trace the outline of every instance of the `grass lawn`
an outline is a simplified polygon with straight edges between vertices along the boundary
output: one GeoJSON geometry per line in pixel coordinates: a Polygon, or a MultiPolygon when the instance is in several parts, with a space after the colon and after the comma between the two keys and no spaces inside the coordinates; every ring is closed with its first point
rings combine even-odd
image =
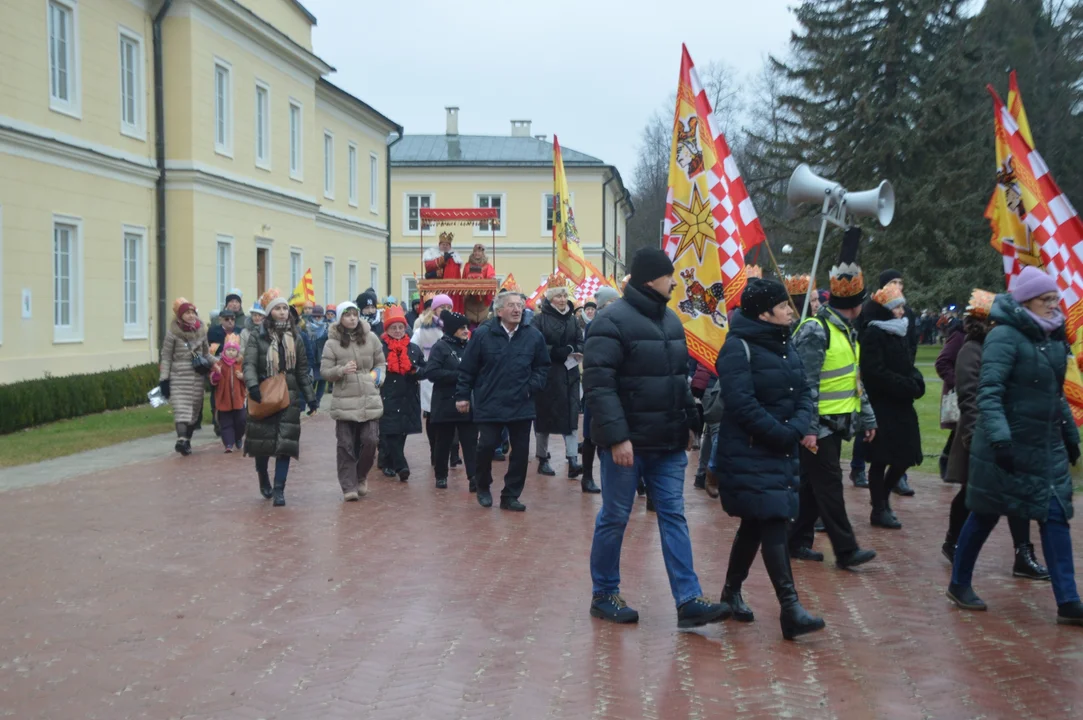
{"type": "MultiPolygon", "coordinates": [[[[0,436],[0,468],[28,464],[173,431],[173,416],[169,404],[155,409],[145,405],[56,422],[0,436]]],[[[204,421],[210,425],[209,395],[206,397],[204,409],[204,421]]]]}

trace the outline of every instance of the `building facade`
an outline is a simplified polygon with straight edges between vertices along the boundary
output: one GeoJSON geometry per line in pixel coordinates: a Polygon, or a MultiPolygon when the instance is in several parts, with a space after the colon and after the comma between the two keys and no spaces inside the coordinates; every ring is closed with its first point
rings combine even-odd
{"type": "Polygon", "coordinates": [[[234,287],[242,290],[247,307],[269,286],[289,292],[311,267],[317,303],[340,302],[371,286],[386,291],[389,193],[388,142],[402,131],[397,124],[325,79],[334,69],[312,52],[311,29],[317,20],[296,0],[0,0],[0,62],[11,72],[0,73],[0,383],[35,377],[97,371],[156,361],[161,329],[168,325],[173,297],[184,296],[196,303],[205,319],[234,287]],[[161,93],[156,92],[155,67],[161,68],[161,93]]]}
{"type": "MultiPolygon", "coordinates": [[[[458,131],[459,108],[447,108],[445,135],[407,135],[391,147],[392,286],[402,300],[412,295],[417,278],[423,278],[422,246],[435,247],[442,228],[422,231],[418,216],[419,208],[491,207],[500,209],[501,221],[495,231],[495,258],[492,227],[450,227],[455,236],[453,247],[465,260],[475,243],[484,243],[501,281],[510,274],[528,295],[554,270],[551,213],[553,193],[553,144],[544,136],[531,136],[529,120],[512,121],[509,136],[460,135],[458,131]]],[[[626,222],[635,210],[617,169],[599,159],[561,146],[577,226],[586,258],[607,274],[623,275],[626,222]]]]}

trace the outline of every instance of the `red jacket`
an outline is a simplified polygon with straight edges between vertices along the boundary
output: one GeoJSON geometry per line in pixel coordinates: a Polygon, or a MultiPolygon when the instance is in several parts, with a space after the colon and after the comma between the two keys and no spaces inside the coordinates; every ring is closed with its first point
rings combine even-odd
{"type": "Polygon", "coordinates": [[[244,383],[243,370],[239,361],[231,367],[223,362],[217,363],[210,377],[210,381],[215,390],[216,410],[225,412],[243,409],[245,405],[247,391],[244,383]]]}

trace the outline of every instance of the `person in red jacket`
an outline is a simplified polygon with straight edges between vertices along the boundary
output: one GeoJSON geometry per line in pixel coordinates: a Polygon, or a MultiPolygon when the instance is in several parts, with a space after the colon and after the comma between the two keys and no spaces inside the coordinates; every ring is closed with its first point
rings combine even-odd
{"type": "Polygon", "coordinates": [[[423,257],[426,279],[457,279],[461,277],[462,260],[458,254],[452,250],[452,243],[455,235],[451,232],[443,232],[439,237],[439,243],[436,249],[430,248],[425,250],[423,257]]]}
{"type": "MultiPolygon", "coordinates": [[[[471,329],[488,319],[489,311],[495,294],[489,294],[484,296],[475,295],[461,296],[455,296],[454,300],[456,305],[463,305],[462,309],[456,308],[456,312],[467,315],[471,329]]],[[[484,244],[476,243],[465,265],[461,270],[463,278],[472,279],[490,279],[495,277],[495,270],[493,266],[488,260],[484,244]]]]}
{"type": "Polygon", "coordinates": [[[217,420],[221,430],[221,437],[226,453],[232,453],[234,448],[241,449],[246,426],[246,392],[240,350],[240,339],[237,334],[231,333],[225,337],[222,353],[210,376],[210,382],[214,388],[217,420]]]}

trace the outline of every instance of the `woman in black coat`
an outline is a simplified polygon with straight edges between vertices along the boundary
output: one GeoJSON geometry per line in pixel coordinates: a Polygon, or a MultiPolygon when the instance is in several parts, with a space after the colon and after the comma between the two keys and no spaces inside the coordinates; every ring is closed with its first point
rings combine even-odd
{"type": "Polygon", "coordinates": [[[420,433],[422,429],[420,391],[420,379],[426,365],[421,348],[411,342],[406,333],[406,319],[401,307],[393,306],[386,311],[383,322],[385,330],[382,336],[384,353],[386,360],[386,376],[380,389],[385,412],[380,420],[380,435],[385,444],[388,462],[403,483],[410,477],[410,469],[404,454],[404,446],[407,435],[420,433]]]}
{"type": "Polygon", "coordinates": [[[800,604],[793,580],[787,544],[787,522],[797,516],[800,469],[798,447],[807,432],[814,407],[800,355],[791,346],[792,307],[785,286],[774,280],[751,279],[742,295],[740,312],[736,313],[716,363],[724,409],[710,466],[720,493],[723,510],[742,520],[733,542],[721,602],[729,606],[736,621],[751,622],[755,617],[741,596],[741,587],[759,550],[780,604],[782,633],[786,639],[825,628],[824,620],[809,615],[800,604]]]}
{"type": "Polygon", "coordinates": [[[461,413],[457,410],[454,395],[458,378],[458,369],[469,338],[468,319],[465,315],[445,310],[440,317],[443,327],[443,335],[432,347],[421,378],[433,383],[429,421],[434,433],[436,488],[447,489],[449,457],[457,429],[462,448],[463,458],[468,478],[470,492],[475,493],[477,430],[470,412],[461,413]]]}
{"type": "Polygon", "coordinates": [[[548,447],[550,434],[557,434],[563,437],[568,465],[568,477],[573,480],[583,471],[578,459],[578,424],[580,409],[580,370],[577,363],[569,368],[566,364],[569,358],[581,359],[583,348],[583,334],[574,315],[566,286],[553,284],[546,292],[546,298],[540,302],[540,309],[531,324],[543,334],[551,362],[545,389],[535,396],[536,417],[535,421],[536,451],[539,462],[539,474],[553,476],[556,472],[550,467],[548,447]]]}
{"type": "Polygon", "coordinates": [[[861,343],[860,369],[862,381],[877,419],[877,436],[864,446],[865,457],[869,465],[869,487],[872,509],[870,521],[873,526],[898,530],[902,526],[890,507],[890,493],[910,467],[920,464],[923,458],[919,422],[913,403],[925,394],[925,383],[921,372],[915,367],[909,339],[909,319],[905,313],[905,299],[897,284],[889,284],[873,295],[873,302],[866,310],[870,315],[861,343]]]}

